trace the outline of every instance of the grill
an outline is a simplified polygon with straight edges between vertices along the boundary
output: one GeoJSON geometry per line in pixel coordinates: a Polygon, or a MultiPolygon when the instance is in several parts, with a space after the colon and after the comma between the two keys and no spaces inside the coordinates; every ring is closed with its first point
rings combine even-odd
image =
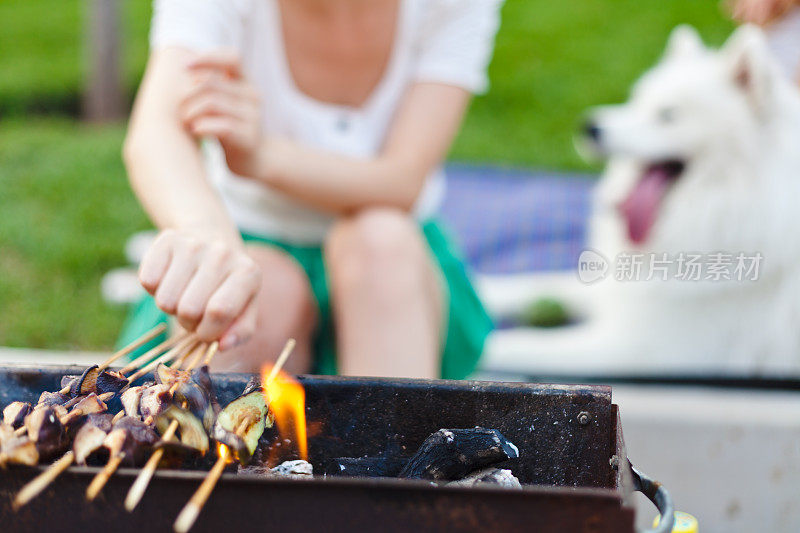
{"type": "MultiPolygon", "coordinates": [[[[666,491],[631,467],[626,456],[617,406],[612,403],[610,386],[592,386],[301,376],[300,380],[306,391],[306,410],[310,427],[309,458],[316,472],[323,472],[325,459],[379,455],[391,445],[414,451],[430,434],[441,428],[468,428],[476,426],[498,429],[520,449],[520,457],[497,466],[511,469],[523,485],[523,491],[489,487],[444,487],[417,480],[329,477],[300,480],[225,473],[192,531],[236,532],[262,530],[285,531],[451,531],[634,532],[633,491],[643,491],[667,518],[658,531],[670,531],[672,508],[666,491]]],[[[161,470],[156,475],[140,505],[130,514],[121,505],[138,470],[121,468],[95,502],[86,502],[83,491],[99,468],[73,466],[35,500],[15,514],[9,505],[16,492],[39,472],[38,468],[11,466],[0,474],[0,516],[3,532],[62,531],[67,528],[118,531],[169,531],[177,513],[202,481],[205,471],[161,470]]],[[[76,367],[36,367],[16,365],[0,367],[0,407],[14,400],[35,401],[43,390],[58,390],[61,375],[76,373],[76,367]]],[[[222,405],[238,396],[250,376],[243,374],[215,374],[213,382],[222,405]]],[[[267,431],[261,439],[272,442],[276,435],[267,431]]]]}

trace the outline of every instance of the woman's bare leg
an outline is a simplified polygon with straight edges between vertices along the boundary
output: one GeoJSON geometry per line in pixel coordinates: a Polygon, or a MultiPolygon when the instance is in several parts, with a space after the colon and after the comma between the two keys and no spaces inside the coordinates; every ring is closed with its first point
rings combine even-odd
{"type": "Polygon", "coordinates": [[[308,280],[303,270],[290,256],[273,247],[253,245],[248,247],[248,253],[261,267],[263,274],[262,286],[258,295],[258,313],[255,333],[247,343],[218,354],[213,361],[212,370],[220,371],[257,372],[264,363],[274,361],[289,338],[296,338],[297,346],[283,368],[290,373],[307,373],[311,367],[311,337],[316,326],[316,307],[308,280]]]}
{"type": "Polygon", "coordinates": [[[339,222],[331,231],[325,251],[337,330],[339,373],[347,375],[360,375],[433,378],[440,375],[440,351],[443,326],[443,296],[441,275],[433,260],[417,224],[406,214],[398,210],[384,208],[367,210],[339,222]]]}

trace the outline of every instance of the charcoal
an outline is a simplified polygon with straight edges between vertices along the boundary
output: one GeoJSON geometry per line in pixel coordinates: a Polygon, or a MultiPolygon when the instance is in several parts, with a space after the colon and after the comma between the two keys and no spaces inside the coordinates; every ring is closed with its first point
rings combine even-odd
{"type": "Polygon", "coordinates": [[[286,461],[271,469],[270,470],[270,474],[276,476],[295,478],[305,478],[310,479],[313,475],[313,468],[311,464],[304,460],[292,460],[286,461]]]}
{"type": "Polygon", "coordinates": [[[437,480],[456,480],[462,478],[471,472],[519,456],[518,449],[497,430],[476,427],[471,429],[441,429],[428,437],[401,471],[398,477],[437,480]]]}
{"type": "Polygon", "coordinates": [[[103,394],[108,392],[119,393],[128,383],[128,379],[116,371],[103,371],[97,376],[95,388],[97,394],[103,394]]]}
{"type": "Polygon", "coordinates": [[[7,424],[15,429],[19,428],[23,425],[25,417],[31,412],[32,406],[26,402],[15,401],[6,406],[3,412],[3,423],[7,424]]]}
{"type": "Polygon", "coordinates": [[[377,457],[367,457],[353,458],[347,457],[332,459],[326,463],[324,472],[326,475],[350,477],[397,477],[402,469],[408,461],[409,458],[375,456],[377,457]]]}
{"type": "Polygon", "coordinates": [[[479,485],[491,485],[515,489],[522,489],[521,485],[519,481],[509,469],[489,468],[476,471],[459,480],[447,482],[445,486],[452,486],[473,487],[479,485]]]}

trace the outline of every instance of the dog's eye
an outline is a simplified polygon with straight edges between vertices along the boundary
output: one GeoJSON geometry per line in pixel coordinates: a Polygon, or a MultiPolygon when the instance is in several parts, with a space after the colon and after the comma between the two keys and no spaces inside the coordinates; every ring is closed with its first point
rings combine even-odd
{"type": "Polygon", "coordinates": [[[675,118],[676,113],[674,108],[670,107],[663,107],[658,110],[657,116],[659,121],[666,124],[673,122],[675,118]]]}

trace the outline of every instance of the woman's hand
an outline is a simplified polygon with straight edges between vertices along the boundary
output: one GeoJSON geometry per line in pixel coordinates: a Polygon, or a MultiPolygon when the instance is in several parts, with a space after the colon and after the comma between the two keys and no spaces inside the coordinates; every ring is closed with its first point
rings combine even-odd
{"type": "Polygon", "coordinates": [[[180,118],[185,128],[197,138],[209,136],[217,138],[224,149],[229,168],[236,174],[247,177],[257,177],[260,172],[259,156],[262,138],[260,99],[256,90],[243,76],[239,59],[234,53],[217,52],[200,56],[193,60],[188,67],[197,83],[180,103],[180,118]]]}
{"type": "Polygon", "coordinates": [[[741,22],[762,25],[766,24],[783,15],[798,0],[733,0],[731,10],[733,18],[741,22]]]}
{"type": "Polygon", "coordinates": [[[261,272],[255,261],[247,255],[243,246],[230,244],[225,242],[204,240],[192,234],[165,229],[158,237],[144,257],[139,270],[139,278],[144,288],[153,296],[158,307],[167,313],[176,315],[181,325],[189,331],[194,331],[200,339],[205,341],[220,340],[220,349],[225,350],[246,341],[254,332],[256,320],[255,298],[261,286],[261,272]]]}

